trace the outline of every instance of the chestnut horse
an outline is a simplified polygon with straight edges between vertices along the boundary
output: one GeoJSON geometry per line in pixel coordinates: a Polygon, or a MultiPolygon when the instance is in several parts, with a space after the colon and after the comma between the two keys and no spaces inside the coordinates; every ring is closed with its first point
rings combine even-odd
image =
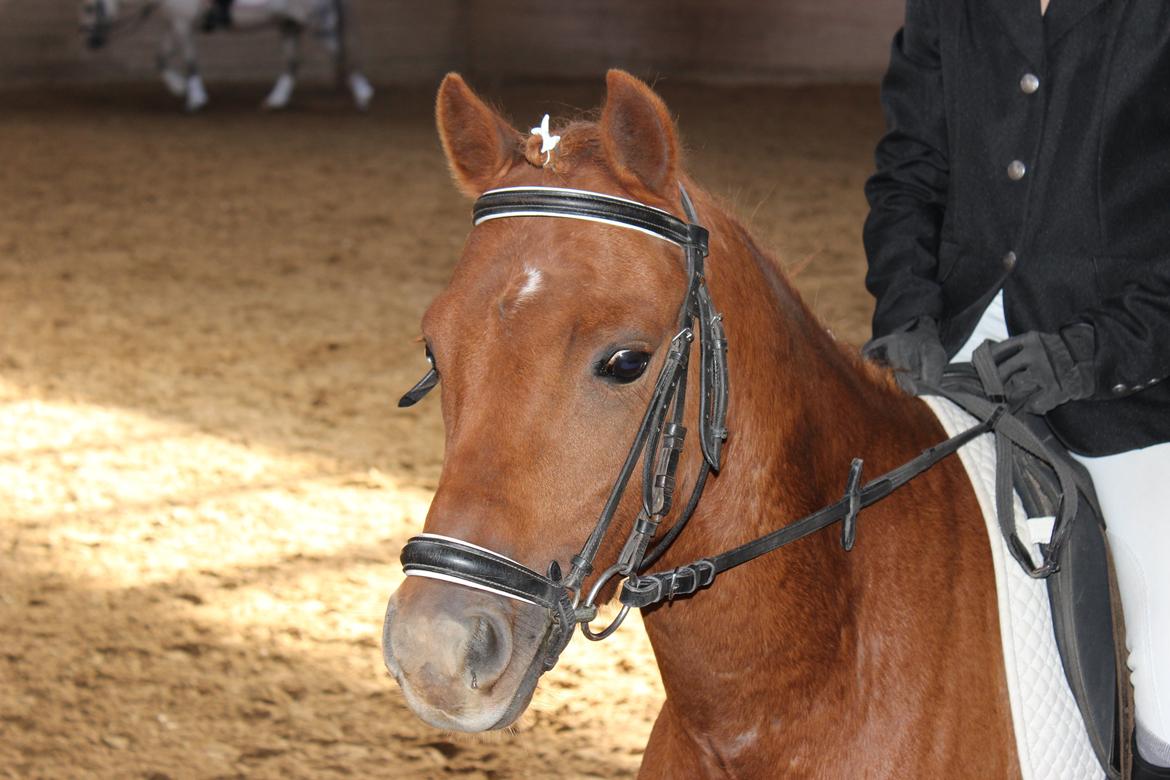
{"type": "MultiPolygon", "coordinates": [[[[839,532],[824,531],[723,574],[710,587],[643,611],[667,696],[644,754],[640,778],[951,777],[1003,778],[1019,776],[1004,674],[991,554],[978,505],[959,459],[951,457],[863,513],[855,549],[843,552],[839,532]]],[[[429,355],[441,378],[446,457],[424,532],[486,548],[543,573],[551,560],[568,564],[593,528],[655,387],[653,379],[679,334],[678,311],[689,281],[677,247],[643,232],[578,219],[526,218],[485,221],[473,229],[449,285],[430,306],[421,324],[429,355]]],[[[499,188],[546,186],[618,196],[682,216],[680,185],[690,192],[699,221],[711,232],[705,280],[726,321],[730,381],[729,432],[719,471],[709,479],[688,526],[667,550],[659,566],[676,567],[747,542],[839,499],[852,457],[863,456],[872,474],[893,468],[946,437],[930,410],[829,335],[741,224],[683,173],[676,130],[662,100],[640,80],[611,70],[601,119],[555,128],[561,140],[550,150],[547,134],[526,138],[480,100],[457,74],[446,77],[436,99],[439,135],[458,186],[471,197],[499,188]]],[[[384,633],[384,659],[417,716],[439,728],[472,732],[508,726],[526,708],[544,666],[544,644],[555,610],[441,578],[408,577],[389,602],[384,633]]],[[[637,489],[622,497],[613,527],[598,549],[599,569],[617,559],[639,508],[637,489]]],[[[702,470],[703,452],[687,445],[679,463],[679,494],[687,495],[702,470]]],[[[701,390],[700,362],[691,360],[687,390],[695,410],[701,390]]],[[[669,529],[681,510],[676,506],[662,522],[669,529]]]]}

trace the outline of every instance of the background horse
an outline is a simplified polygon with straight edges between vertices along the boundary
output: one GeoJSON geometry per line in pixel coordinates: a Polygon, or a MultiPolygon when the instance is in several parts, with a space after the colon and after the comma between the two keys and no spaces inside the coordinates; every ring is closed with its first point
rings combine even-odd
{"type": "MultiPolygon", "coordinates": [[[[952,457],[863,514],[856,548],[846,555],[835,532],[822,533],[721,575],[712,587],[644,612],[667,697],[644,754],[640,777],[1013,777],[1019,774],[1004,676],[991,556],[978,504],[960,462],[952,457]]],[[[449,285],[428,310],[421,325],[429,353],[441,375],[446,458],[424,531],[479,544],[538,570],[576,553],[605,501],[678,327],[677,316],[687,277],[675,247],[633,230],[569,219],[527,218],[489,221],[473,230],[449,285]]],[[[655,568],[676,567],[746,542],[839,499],[852,457],[864,455],[869,473],[884,472],[946,437],[931,412],[826,333],[743,227],[681,171],[677,133],[663,101],[634,77],[613,71],[600,119],[552,129],[561,141],[550,154],[536,137],[525,139],[453,74],[442,83],[436,103],[439,134],[457,183],[471,197],[493,188],[540,185],[583,189],[636,200],[680,215],[679,184],[684,183],[711,238],[706,277],[712,297],[726,317],[731,396],[722,469],[709,482],[691,522],[655,568]]],[[[541,640],[553,617],[542,608],[442,580],[409,577],[389,601],[384,632],[384,659],[416,714],[439,728],[470,731],[507,727],[526,708],[542,670],[541,640]]],[[[615,559],[640,503],[635,489],[619,505],[620,524],[600,548],[599,569],[615,559]]],[[[687,496],[703,456],[690,444],[682,454],[678,495],[687,496]]],[[[698,361],[692,361],[688,393],[698,394],[698,361]]],[[[752,137],[728,138],[750,156],[752,137]]]]}
{"type": "MultiPolygon", "coordinates": [[[[269,27],[279,29],[286,67],[261,105],[267,109],[280,109],[288,105],[296,84],[302,34],[308,28],[332,56],[338,81],[346,84],[357,107],[363,111],[372,99],[373,89],[364,75],[350,64],[350,47],[347,37],[351,29],[348,3],[344,0],[234,0],[229,31],[251,31],[269,27]]],[[[84,0],[82,7],[82,29],[90,48],[101,48],[117,30],[135,26],[155,12],[163,16],[165,28],[159,44],[157,59],[159,73],[168,89],[176,96],[183,97],[187,111],[197,111],[209,101],[200,72],[195,40],[210,9],[209,0],[141,0],[136,6],[117,0],[84,0]]]]}

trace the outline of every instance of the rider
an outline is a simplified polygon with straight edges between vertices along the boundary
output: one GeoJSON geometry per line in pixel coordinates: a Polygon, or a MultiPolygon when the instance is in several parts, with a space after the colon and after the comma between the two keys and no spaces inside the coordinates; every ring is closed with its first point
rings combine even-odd
{"type": "Polygon", "coordinates": [[[889,128],[876,151],[877,170],[865,187],[871,210],[863,232],[868,259],[867,287],[876,298],[872,339],[862,350],[870,358],[936,383],[947,361],[969,360],[973,349],[987,339],[1009,402],[1046,418],[1051,428],[1089,470],[1096,485],[1118,574],[1136,705],[1135,778],[1170,778],[1170,430],[1170,342],[1170,4],[1163,0],[906,0],[905,26],[895,37],[881,99],[889,128]]]}
{"type": "Polygon", "coordinates": [[[234,0],[213,0],[204,18],[203,25],[204,31],[209,32],[221,28],[225,29],[231,27],[232,23],[231,7],[234,0]]]}

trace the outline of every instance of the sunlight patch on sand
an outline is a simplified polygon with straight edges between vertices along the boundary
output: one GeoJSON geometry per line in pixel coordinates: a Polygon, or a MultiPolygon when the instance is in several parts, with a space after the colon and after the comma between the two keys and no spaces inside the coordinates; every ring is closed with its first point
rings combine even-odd
{"type": "MultiPolygon", "coordinates": [[[[248,769],[259,749],[295,761],[306,743],[327,745],[339,764],[376,760],[388,744],[418,778],[445,766],[537,760],[551,766],[562,760],[555,747],[540,747],[569,722],[584,738],[574,760],[597,763],[599,743],[621,774],[633,771],[663,695],[650,648],[637,615],[601,646],[576,636],[554,670],[544,677],[527,712],[508,733],[454,737],[431,730],[409,713],[381,661],[380,638],[386,599],[404,579],[396,555],[407,537],[420,530],[432,494],[375,469],[359,470],[327,456],[272,448],[128,409],[26,397],[0,380],[0,550],[11,551],[13,568],[0,574],[0,614],[25,604],[52,617],[34,625],[54,637],[54,656],[26,682],[40,686],[113,686],[97,704],[105,714],[86,731],[98,744],[136,746],[144,753],[184,752],[193,736],[200,757],[227,772],[248,769]],[[147,696],[152,719],[145,729],[127,721],[125,697],[147,696]],[[192,692],[198,694],[199,714],[190,708],[192,692]]],[[[42,642],[14,622],[18,655],[42,642]]],[[[598,620],[613,618],[612,606],[598,620]]]]}
{"type": "Polygon", "coordinates": [[[0,403],[0,513],[9,524],[19,527],[45,547],[45,561],[58,570],[106,581],[113,587],[168,580],[183,572],[274,564],[292,557],[326,556],[355,548],[369,548],[371,558],[385,558],[413,529],[420,528],[431,496],[422,489],[401,487],[394,478],[376,470],[356,472],[323,457],[283,452],[194,430],[190,427],[125,410],[59,401],[28,400],[0,403]]]}

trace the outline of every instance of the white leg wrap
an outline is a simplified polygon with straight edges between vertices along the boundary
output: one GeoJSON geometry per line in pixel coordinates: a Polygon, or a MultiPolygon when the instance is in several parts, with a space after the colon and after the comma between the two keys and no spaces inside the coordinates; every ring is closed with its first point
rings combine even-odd
{"type": "Polygon", "coordinates": [[[283,73],[278,79],[269,94],[264,101],[263,106],[268,109],[281,109],[287,107],[293,93],[295,86],[295,79],[290,73],[283,73]]]}
{"type": "Polygon", "coordinates": [[[186,110],[189,112],[194,112],[199,110],[208,103],[208,97],[201,78],[197,73],[188,77],[186,87],[186,110]]]}
{"type": "Polygon", "coordinates": [[[367,109],[374,93],[374,89],[363,74],[355,71],[350,74],[348,81],[353,98],[358,109],[363,111],[367,109]]]}

